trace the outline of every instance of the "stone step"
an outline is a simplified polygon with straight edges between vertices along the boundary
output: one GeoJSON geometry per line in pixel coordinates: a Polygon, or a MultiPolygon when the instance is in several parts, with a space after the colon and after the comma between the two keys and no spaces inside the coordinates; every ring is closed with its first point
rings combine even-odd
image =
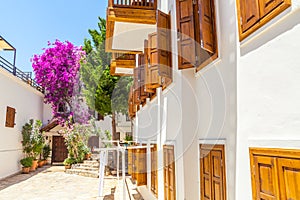
{"type": "Polygon", "coordinates": [[[80,164],[75,164],[74,166],[74,164],[71,166],[78,167],[83,167],[94,168],[99,169],[99,164],[97,165],[83,164],[84,163],[80,164]]]}
{"type": "Polygon", "coordinates": [[[67,169],[66,172],[68,174],[73,174],[87,177],[98,178],[99,176],[98,172],[91,171],[78,169],[67,169]]]}
{"type": "Polygon", "coordinates": [[[85,160],[84,159],[83,164],[94,165],[99,165],[99,162],[94,160],[85,160]]]}
{"type": "Polygon", "coordinates": [[[93,171],[98,172],[99,170],[99,168],[91,167],[86,167],[79,165],[81,166],[72,166],[72,169],[77,169],[89,171],[93,171]]]}

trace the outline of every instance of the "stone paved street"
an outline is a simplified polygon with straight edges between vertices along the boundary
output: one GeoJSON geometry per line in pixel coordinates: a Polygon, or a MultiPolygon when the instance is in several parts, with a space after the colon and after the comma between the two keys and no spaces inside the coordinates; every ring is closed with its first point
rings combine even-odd
{"type": "Polygon", "coordinates": [[[112,191],[111,188],[115,188],[117,184],[117,180],[113,179],[105,179],[104,184],[104,193],[105,197],[103,198],[98,197],[98,189],[99,179],[67,174],[64,171],[64,167],[60,166],[49,166],[42,168],[38,169],[37,172],[29,174],[20,174],[0,181],[0,200],[72,200],[91,200],[95,199],[99,200],[104,199],[114,199],[112,195],[110,195],[112,191]]]}

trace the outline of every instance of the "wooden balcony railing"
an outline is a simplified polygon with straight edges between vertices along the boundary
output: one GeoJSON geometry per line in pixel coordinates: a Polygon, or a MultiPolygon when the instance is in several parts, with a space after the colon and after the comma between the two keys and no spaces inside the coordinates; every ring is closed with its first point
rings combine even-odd
{"type": "Polygon", "coordinates": [[[156,10],[157,8],[157,0],[109,0],[108,5],[110,7],[127,8],[137,9],[141,9],[156,10]]]}
{"type": "Polygon", "coordinates": [[[129,54],[117,53],[113,53],[112,56],[112,60],[135,60],[136,58],[135,59],[135,54],[129,54]]]}

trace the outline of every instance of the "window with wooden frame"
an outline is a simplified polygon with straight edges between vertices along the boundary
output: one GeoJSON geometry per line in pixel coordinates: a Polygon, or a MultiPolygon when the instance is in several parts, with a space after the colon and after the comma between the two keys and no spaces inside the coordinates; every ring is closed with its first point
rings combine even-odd
{"type": "Polygon", "coordinates": [[[287,8],[291,5],[291,0],[237,0],[238,19],[239,29],[240,40],[242,40],[262,26],[268,22],[287,8]]]}
{"type": "Polygon", "coordinates": [[[164,192],[165,200],[176,200],[176,188],[175,169],[175,161],[174,146],[172,145],[164,145],[163,149],[164,167],[164,192]]]}
{"type": "Polygon", "coordinates": [[[262,148],[250,148],[251,179],[252,181],[252,199],[256,200],[265,199],[272,199],[277,200],[288,199],[293,200],[300,199],[300,150],[284,149],[262,148]]]}
{"type": "Polygon", "coordinates": [[[178,53],[179,69],[184,69],[196,67],[198,71],[208,64],[218,57],[218,55],[216,25],[215,9],[214,0],[176,0],[177,16],[177,29],[178,34],[177,38],[178,44],[178,53]]]}
{"type": "Polygon", "coordinates": [[[14,128],[15,124],[15,116],[16,112],[15,108],[14,108],[7,106],[6,114],[6,118],[5,127],[14,128]]]}
{"type": "Polygon", "coordinates": [[[226,200],[226,187],[225,164],[225,158],[224,145],[212,145],[200,144],[200,187],[201,199],[210,200],[216,200],[214,199],[222,200],[226,200]]]}

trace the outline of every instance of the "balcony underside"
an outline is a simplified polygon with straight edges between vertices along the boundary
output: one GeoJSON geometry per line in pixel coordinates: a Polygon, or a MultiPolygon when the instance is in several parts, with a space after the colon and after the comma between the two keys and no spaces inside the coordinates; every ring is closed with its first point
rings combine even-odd
{"type": "Polygon", "coordinates": [[[116,76],[133,76],[133,74],[135,66],[135,61],[133,60],[114,60],[113,62],[112,60],[110,67],[110,71],[111,75],[116,76]]]}
{"type": "Polygon", "coordinates": [[[156,24],[156,10],[143,9],[123,8],[108,8],[107,13],[106,52],[124,53],[128,53],[137,54],[143,52],[144,39],[147,38],[147,35],[155,30],[156,24]]]}

